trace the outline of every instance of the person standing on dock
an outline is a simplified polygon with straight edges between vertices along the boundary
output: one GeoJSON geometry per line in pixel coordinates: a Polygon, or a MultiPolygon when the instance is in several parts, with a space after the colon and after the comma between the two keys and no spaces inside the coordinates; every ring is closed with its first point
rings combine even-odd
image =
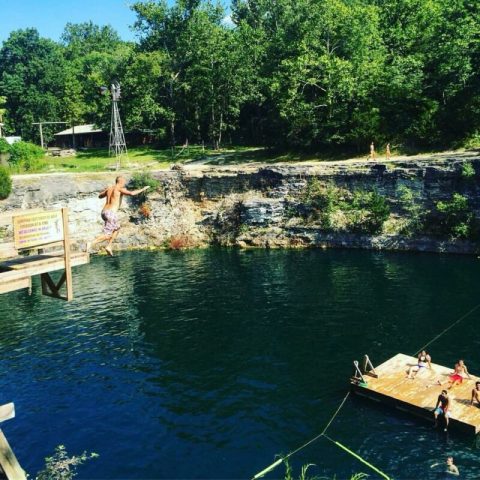
{"type": "Polygon", "coordinates": [[[432,370],[431,362],[431,358],[429,354],[424,350],[419,353],[417,360],[418,364],[410,367],[407,373],[407,378],[413,379],[422,369],[428,368],[432,370]]]}
{"type": "Polygon", "coordinates": [[[477,403],[480,408],[480,381],[476,381],[475,383],[475,387],[472,391],[471,404],[472,406],[474,404],[474,400],[476,400],[477,403]]]}
{"type": "Polygon", "coordinates": [[[449,412],[450,400],[448,396],[448,390],[442,390],[441,394],[438,396],[437,403],[434,410],[435,427],[439,426],[438,425],[438,419],[439,415],[443,415],[445,422],[445,426],[444,431],[446,432],[448,428],[449,422],[449,418],[450,414],[449,412]]]}
{"type": "Polygon", "coordinates": [[[99,198],[105,198],[106,202],[102,210],[101,217],[104,222],[103,234],[100,235],[91,242],[87,242],[86,247],[88,253],[92,246],[98,243],[108,241],[107,245],[105,249],[108,255],[113,256],[112,245],[118,235],[121,226],[118,217],[118,211],[121,205],[122,199],[124,195],[131,196],[137,195],[147,190],[149,186],[144,187],[141,189],[130,191],[126,188],[126,179],[122,176],[118,176],[114,185],[109,186],[99,194],[99,198]]]}

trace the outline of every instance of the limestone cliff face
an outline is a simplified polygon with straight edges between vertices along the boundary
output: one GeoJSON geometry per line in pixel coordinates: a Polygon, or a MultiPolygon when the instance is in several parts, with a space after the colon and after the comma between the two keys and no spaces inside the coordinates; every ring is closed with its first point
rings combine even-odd
{"type": "MultiPolygon", "coordinates": [[[[400,219],[403,213],[398,200],[398,187],[404,185],[416,194],[422,208],[432,209],[436,202],[449,199],[454,191],[468,197],[474,215],[480,218],[480,157],[469,155],[390,163],[342,162],[316,164],[203,168],[195,167],[177,171],[160,171],[151,173],[161,183],[158,191],[148,195],[146,206],[141,208],[137,199],[126,198],[121,213],[123,228],[116,248],[137,248],[199,246],[213,243],[243,247],[342,247],[407,250],[444,251],[463,253],[476,253],[477,246],[471,242],[429,237],[408,237],[392,232],[373,236],[345,231],[326,231],[313,222],[301,222],[292,212],[300,212],[304,207],[302,194],[311,178],[349,190],[375,190],[386,198],[393,216],[400,219]],[[462,173],[466,161],[474,170],[467,181],[462,173]]],[[[35,208],[57,208],[67,206],[70,210],[70,226],[72,234],[78,245],[100,233],[102,227],[100,215],[103,204],[97,193],[114,181],[114,174],[56,174],[15,176],[14,191],[8,199],[0,202],[0,211],[35,208]]],[[[8,237],[11,232],[5,231],[2,236],[8,237]]]]}

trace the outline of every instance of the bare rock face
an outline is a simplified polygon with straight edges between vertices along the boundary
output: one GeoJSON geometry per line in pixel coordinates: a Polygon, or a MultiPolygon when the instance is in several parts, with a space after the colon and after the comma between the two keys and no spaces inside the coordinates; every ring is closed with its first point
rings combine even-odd
{"type": "MultiPolygon", "coordinates": [[[[465,157],[447,156],[421,160],[390,163],[372,162],[353,162],[320,163],[308,165],[280,165],[256,167],[190,169],[186,167],[176,170],[151,172],[160,185],[157,191],[150,194],[143,205],[134,198],[125,198],[120,215],[122,229],[116,248],[179,248],[217,244],[259,248],[341,247],[402,250],[447,251],[461,253],[475,253],[478,247],[471,242],[426,237],[408,238],[397,233],[382,233],[374,236],[345,231],[341,232],[328,232],[319,224],[302,222],[299,218],[308,216],[308,206],[303,199],[306,186],[313,179],[350,191],[357,189],[368,191],[374,190],[386,198],[392,214],[392,225],[401,221],[404,214],[399,202],[399,187],[404,186],[414,193],[423,209],[431,209],[438,201],[449,199],[454,191],[468,197],[474,215],[480,219],[480,156],[470,155],[465,157]],[[462,169],[468,161],[475,173],[466,179],[462,169]]],[[[68,207],[70,212],[70,230],[78,246],[98,235],[103,227],[100,215],[103,203],[97,194],[114,181],[115,174],[66,174],[23,175],[14,177],[14,191],[8,199],[0,202],[0,212],[19,209],[68,207]]],[[[7,231],[0,234],[7,238],[11,232],[7,231]]]]}

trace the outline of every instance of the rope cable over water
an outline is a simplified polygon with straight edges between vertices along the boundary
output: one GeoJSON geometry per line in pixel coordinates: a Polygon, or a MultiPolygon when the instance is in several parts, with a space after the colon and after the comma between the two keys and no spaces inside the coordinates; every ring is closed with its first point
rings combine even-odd
{"type": "MultiPolygon", "coordinates": [[[[266,474],[272,471],[286,460],[316,441],[323,437],[324,437],[331,442],[367,466],[387,480],[391,480],[391,478],[373,465],[368,462],[360,456],[339,442],[336,441],[329,437],[326,433],[328,429],[340,412],[350,394],[349,390],[321,433],[311,439],[296,449],[292,451],[283,457],[277,460],[266,468],[255,475],[251,480],[256,480],[263,477],[266,474]]],[[[413,356],[417,356],[422,351],[441,337],[455,326],[480,308],[480,302],[466,313],[460,317],[418,350],[413,356]]]]}
{"type": "Polygon", "coordinates": [[[263,470],[257,473],[252,479],[253,480],[258,479],[262,477],[267,473],[273,470],[282,463],[289,458],[320,438],[325,435],[325,433],[341,410],[350,394],[349,390],[334,413],[327,423],[322,432],[304,444],[289,453],[282,458],[279,459],[263,470]]]}
{"type": "Polygon", "coordinates": [[[415,353],[414,352],[413,356],[417,356],[420,352],[424,350],[430,345],[437,340],[446,333],[459,323],[469,316],[473,313],[480,308],[480,303],[474,307],[455,321],[455,322],[451,324],[446,328],[439,334],[422,347],[415,353]]]}

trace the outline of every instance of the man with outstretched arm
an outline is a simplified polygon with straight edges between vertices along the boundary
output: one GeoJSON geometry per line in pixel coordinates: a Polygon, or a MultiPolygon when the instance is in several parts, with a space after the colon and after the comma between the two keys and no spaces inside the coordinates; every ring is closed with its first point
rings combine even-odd
{"type": "Polygon", "coordinates": [[[113,256],[112,245],[118,235],[121,226],[118,219],[118,211],[121,205],[123,195],[134,196],[139,194],[147,190],[149,186],[144,187],[141,189],[130,191],[125,187],[126,181],[123,176],[118,176],[114,185],[109,186],[99,194],[99,198],[105,198],[106,202],[102,210],[101,216],[104,223],[103,233],[95,238],[92,242],[88,242],[86,246],[86,252],[90,251],[91,247],[97,243],[108,242],[105,248],[108,255],[113,256]]]}

